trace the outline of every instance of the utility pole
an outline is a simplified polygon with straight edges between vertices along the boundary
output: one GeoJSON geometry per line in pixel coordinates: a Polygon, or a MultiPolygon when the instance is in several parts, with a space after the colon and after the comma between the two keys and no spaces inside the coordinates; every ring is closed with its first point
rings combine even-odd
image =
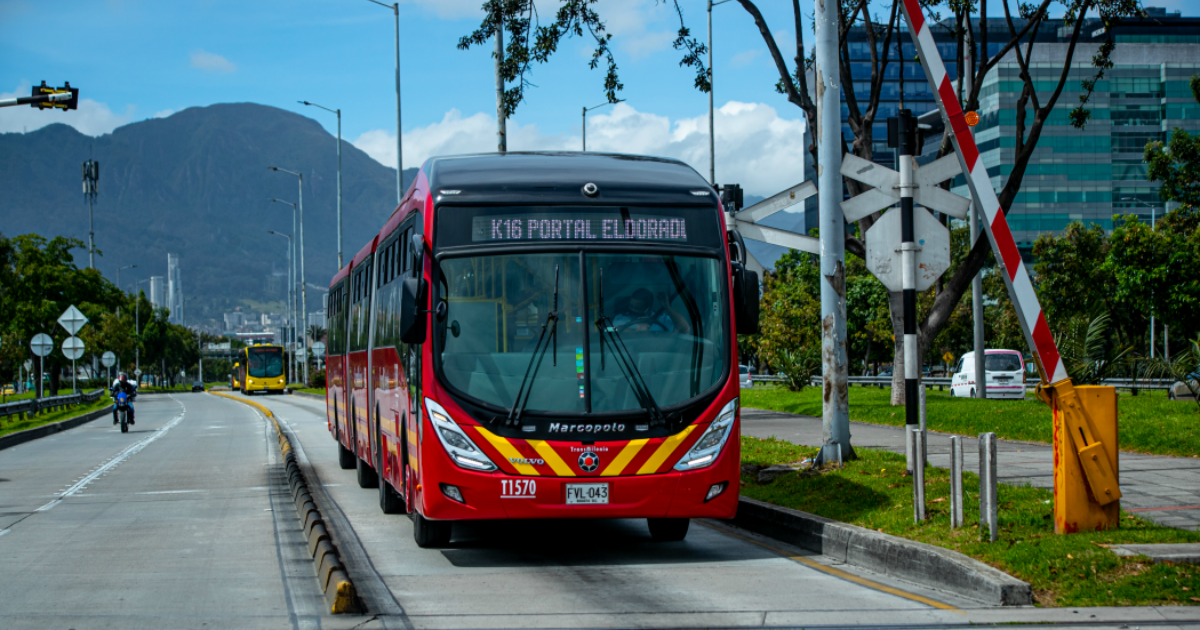
{"type": "Polygon", "coordinates": [[[495,80],[497,115],[497,130],[498,152],[503,153],[507,152],[506,131],[506,118],[504,104],[504,81],[501,68],[504,57],[503,34],[503,15],[501,6],[498,2],[494,19],[495,27],[495,80]]]}
{"type": "MultiPolygon", "coordinates": [[[[897,128],[901,223],[901,256],[903,291],[903,339],[905,394],[905,417],[907,430],[912,431],[920,422],[919,394],[920,356],[917,339],[916,296],[916,256],[918,247],[915,241],[913,194],[913,159],[916,137],[916,121],[909,109],[901,109],[898,113],[897,128]]],[[[925,463],[918,452],[914,452],[911,466],[914,471],[925,463]]]]}
{"type": "MultiPolygon", "coordinates": [[[[987,395],[983,302],[981,273],[976,273],[972,280],[973,359],[977,398],[986,399],[987,395]]],[[[972,49],[971,31],[969,27],[970,13],[965,11],[965,44],[964,75],[961,82],[963,94],[969,97],[971,91],[974,72],[974,61],[971,53],[972,49]]],[[[980,226],[979,221],[980,211],[973,202],[970,209],[969,222],[971,244],[972,248],[980,235],[980,226]]]]}
{"type": "Polygon", "coordinates": [[[89,263],[88,268],[95,269],[94,258],[94,205],[98,190],[98,162],[90,159],[82,163],[82,178],[83,192],[89,205],[89,239],[88,243],[89,263]]]}
{"type": "MultiPolygon", "coordinates": [[[[327,111],[335,113],[337,117],[337,257],[339,270],[343,268],[342,227],[342,169],[341,148],[342,144],[341,125],[341,108],[333,109],[307,101],[298,101],[307,106],[314,106],[327,111]]],[[[399,122],[399,110],[398,112],[398,124],[399,122]]]]}
{"type": "Polygon", "coordinates": [[[824,396],[822,448],[817,457],[817,464],[843,461],[856,458],[851,444],[848,411],[848,371],[846,325],[844,244],[845,234],[845,220],[840,204],[842,197],[841,155],[840,88],[838,45],[839,34],[838,3],[833,0],[816,0],[815,13],[816,64],[813,70],[818,110],[817,114],[820,272],[822,277],[820,293],[822,337],[821,352],[824,396]]]}

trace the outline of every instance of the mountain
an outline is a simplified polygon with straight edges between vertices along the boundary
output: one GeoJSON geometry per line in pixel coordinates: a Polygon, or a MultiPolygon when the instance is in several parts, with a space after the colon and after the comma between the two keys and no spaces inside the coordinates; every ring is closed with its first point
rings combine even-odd
{"type": "MultiPolygon", "coordinates": [[[[217,325],[223,314],[239,304],[253,310],[282,311],[286,287],[286,241],[266,231],[292,232],[291,207],[267,201],[273,197],[296,202],[298,185],[294,176],[267,170],[269,165],[304,174],[304,241],[307,283],[324,287],[337,269],[337,140],[312,119],[272,107],[245,102],[185,109],[168,117],[129,124],[100,137],[85,136],[65,124],[53,124],[32,132],[0,134],[0,232],[9,237],[33,232],[45,236],[65,235],[88,241],[88,208],[81,186],[81,163],[91,157],[100,163],[99,192],[94,214],[97,268],[114,281],[118,267],[137,265],[120,273],[126,289],[136,280],[166,275],[167,253],[178,254],[188,322],[217,325]]],[[[381,227],[396,205],[395,173],[344,140],[342,147],[343,199],[343,258],[347,263],[381,227]]],[[[309,288],[308,311],[320,310],[322,292],[309,288]]],[[[76,264],[87,266],[87,250],[76,250],[76,264]]],[[[416,168],[405,171],[405,187],[415,175],[416,168]]]]}

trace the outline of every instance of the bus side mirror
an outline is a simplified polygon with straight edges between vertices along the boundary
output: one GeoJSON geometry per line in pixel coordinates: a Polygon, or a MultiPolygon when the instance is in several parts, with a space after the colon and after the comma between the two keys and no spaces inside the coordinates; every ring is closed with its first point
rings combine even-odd
{"type": "Polygon", "coordinates": [[[413,253],[413,274],[419,277],[422,273],[423,267],[424,245],[423,237],[419,234],[413,234],[411,238],[411,250],[413,253]]]}
{"type": "Polygon", "coordinates": [[[750,335],[759,333],[759,313],[760,307],[759,284],[759,278],[757,273],[747,269],[739,263],[733,263],[734,303],[737,334],[750,335]]]}
{"type": "Polygon", "coordinates": [[[426,283],[423,277],[409,277],[402,280],[400,311],[400,335],[402,343],[411,344],[419,344],[425,341],[425,330],[426,312],[423,308],[425,300],[426,288],[426,283]]]}

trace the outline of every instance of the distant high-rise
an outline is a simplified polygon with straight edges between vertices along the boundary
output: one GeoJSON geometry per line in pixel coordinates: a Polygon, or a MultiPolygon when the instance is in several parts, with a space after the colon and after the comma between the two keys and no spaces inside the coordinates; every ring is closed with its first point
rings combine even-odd
{"type": "Polygon", "coordinates": [[[150,301],[154,308],[163,308],[166,304],[166,284],[163,276],[152,276],[150,279],[150,301]]]}
{"type": "Polygon", "coordinates": [[[182,289],[180,279],[180,270],[178,256],[177,254],[168,253],[167,298],[168,298],[166,306],[170,311],[169,321],[173,323],[182,323],[183,301],[182,289]]]}

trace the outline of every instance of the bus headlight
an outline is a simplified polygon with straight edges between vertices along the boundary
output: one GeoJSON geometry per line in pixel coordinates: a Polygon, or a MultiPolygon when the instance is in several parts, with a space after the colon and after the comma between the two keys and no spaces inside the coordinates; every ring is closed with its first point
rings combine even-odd
{"type": "Polygon", "coordinates": [[[496,466],[472,441],[450,417],[448,413],[442,406],[426,397],[425,403],[434,431],[442,445],[453,461],[461,467],[473,470],[488,472],[496,470],[496,466]]]}
{"type": "Polygon", "coordinates": [[[732,431],[736,415],[739,399],[735,398],[723,408],[704,434],[680,461],[674,468],[681,471],[695,470],[709,466],[715,462],[732,431]]]}

